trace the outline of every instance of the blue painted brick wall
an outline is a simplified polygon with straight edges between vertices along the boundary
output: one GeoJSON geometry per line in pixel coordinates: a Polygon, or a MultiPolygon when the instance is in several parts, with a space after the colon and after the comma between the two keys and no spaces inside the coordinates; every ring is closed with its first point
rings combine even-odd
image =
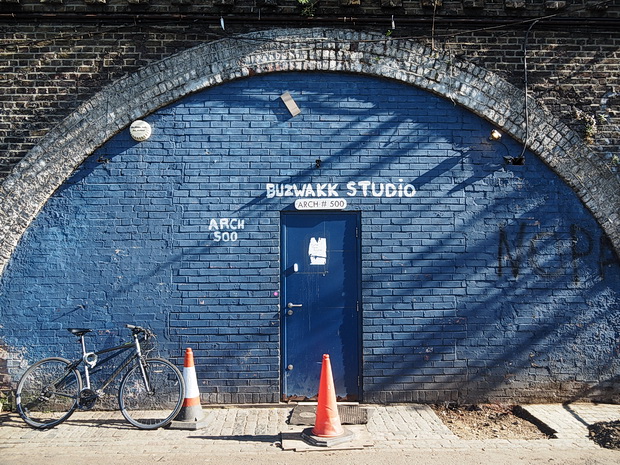
{"type": "Polygon", "coordinates": [[[431,94],[388,81],[352,75],[290,73],[269,75],[234,81],[197,94],[148,116],[154,135],[146,142],[136,143],[123,131],[102,147],[53,196],[24,237],[0,283],[1,342],[24,364],[12,370],[16,377],[28,362],[50,354],[72,355],[77,347],[63,327],[88,326],[99,330],[91,341],[103,344],[119,340],[123,323],[149,324],[160,336],[161,352],[181,365],[184,347],[193,347],[202,398],[211,402],[275,402],[280,398],[280,211],[291,207],[292,198],[266,196],[267,183],[336,183],[350,210],[362,211],[362,353],[364,401],[466,401],[557,398],[593,385],[609,389],[608,381],[619,374],[617,355],[620,339],[620,266],[596,223],[567,186],[531,153],[523,167],[505,167],[502,156],[520,154],[521,146],[505,137],[501,142],[489,142],[490,124],[431,94]],[[358,189],[355,196],[347,196],[347,182],[390,183],[415,186],[415,197],[377,197],[358,189]],[[289,90],[303,112],[292,119],[278,96],[289,90]]]}

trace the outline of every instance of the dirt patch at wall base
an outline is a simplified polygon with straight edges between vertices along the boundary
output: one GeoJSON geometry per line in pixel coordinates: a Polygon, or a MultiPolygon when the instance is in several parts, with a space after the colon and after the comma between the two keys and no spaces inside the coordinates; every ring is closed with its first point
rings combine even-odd
{"type": "Polygon", "coordinates": [[[433,409],[446,426],[461,439],[473,440],[492,439],[549,439],[550,436],[533,423],[517,415],[518,410],[515,406],[491,404],[462,406],[454,405],[434,405],[433,409]]]}

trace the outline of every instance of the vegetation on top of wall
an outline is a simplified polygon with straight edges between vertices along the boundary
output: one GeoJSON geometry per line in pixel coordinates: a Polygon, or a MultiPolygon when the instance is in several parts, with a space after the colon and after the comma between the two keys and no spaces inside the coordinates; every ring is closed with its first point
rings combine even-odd
{"type": "Polygon", "coordinates": [[[315,15],[317,7],[318,1],[316,0],[297,0],[301,7],[301,9],[300,13],[302,16],[311,17],[315,15]]]}

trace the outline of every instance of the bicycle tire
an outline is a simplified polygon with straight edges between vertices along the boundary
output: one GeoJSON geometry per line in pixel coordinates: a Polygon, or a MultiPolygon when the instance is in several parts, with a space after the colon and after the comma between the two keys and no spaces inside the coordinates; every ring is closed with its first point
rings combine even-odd
{"type": "Polygon", "coordinates": [[[145,359],[144,366],[152,391],[147,391],[139,364],[135,365],[123,378],[119,390],[119,404],[122,414],[129,423],[141,429],[157,429],[170,423],[177,415],[182,407],[185,391],[185,384],[180,370],[169,361],[159,358],[145,359]]]}
{"type": "Polygon", "coordinates": [[[61,423],[71,416],[76,409],[80,391],[82,390],[82,382],[80,374],[75,368],[71,368],[71,362],[61,357],[51,357],[40,360],[28,368],[19,381],[16,393],[16,406],[19,414],[26,423],[34,428],[41,429],[51,428],[61,423]]]}

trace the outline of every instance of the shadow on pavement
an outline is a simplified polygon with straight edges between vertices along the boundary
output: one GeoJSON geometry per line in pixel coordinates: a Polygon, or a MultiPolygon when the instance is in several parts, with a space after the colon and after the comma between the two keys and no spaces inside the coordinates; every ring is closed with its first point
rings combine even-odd
{"type": "Polygon", "coordinates": [[[198,439],[218,441],[227,441],[250,442],[273,443],[280,442],[280,435],[228,435],[208,436],[202,435],[200,436],[190,436],[190,439],[198,439]]]}

